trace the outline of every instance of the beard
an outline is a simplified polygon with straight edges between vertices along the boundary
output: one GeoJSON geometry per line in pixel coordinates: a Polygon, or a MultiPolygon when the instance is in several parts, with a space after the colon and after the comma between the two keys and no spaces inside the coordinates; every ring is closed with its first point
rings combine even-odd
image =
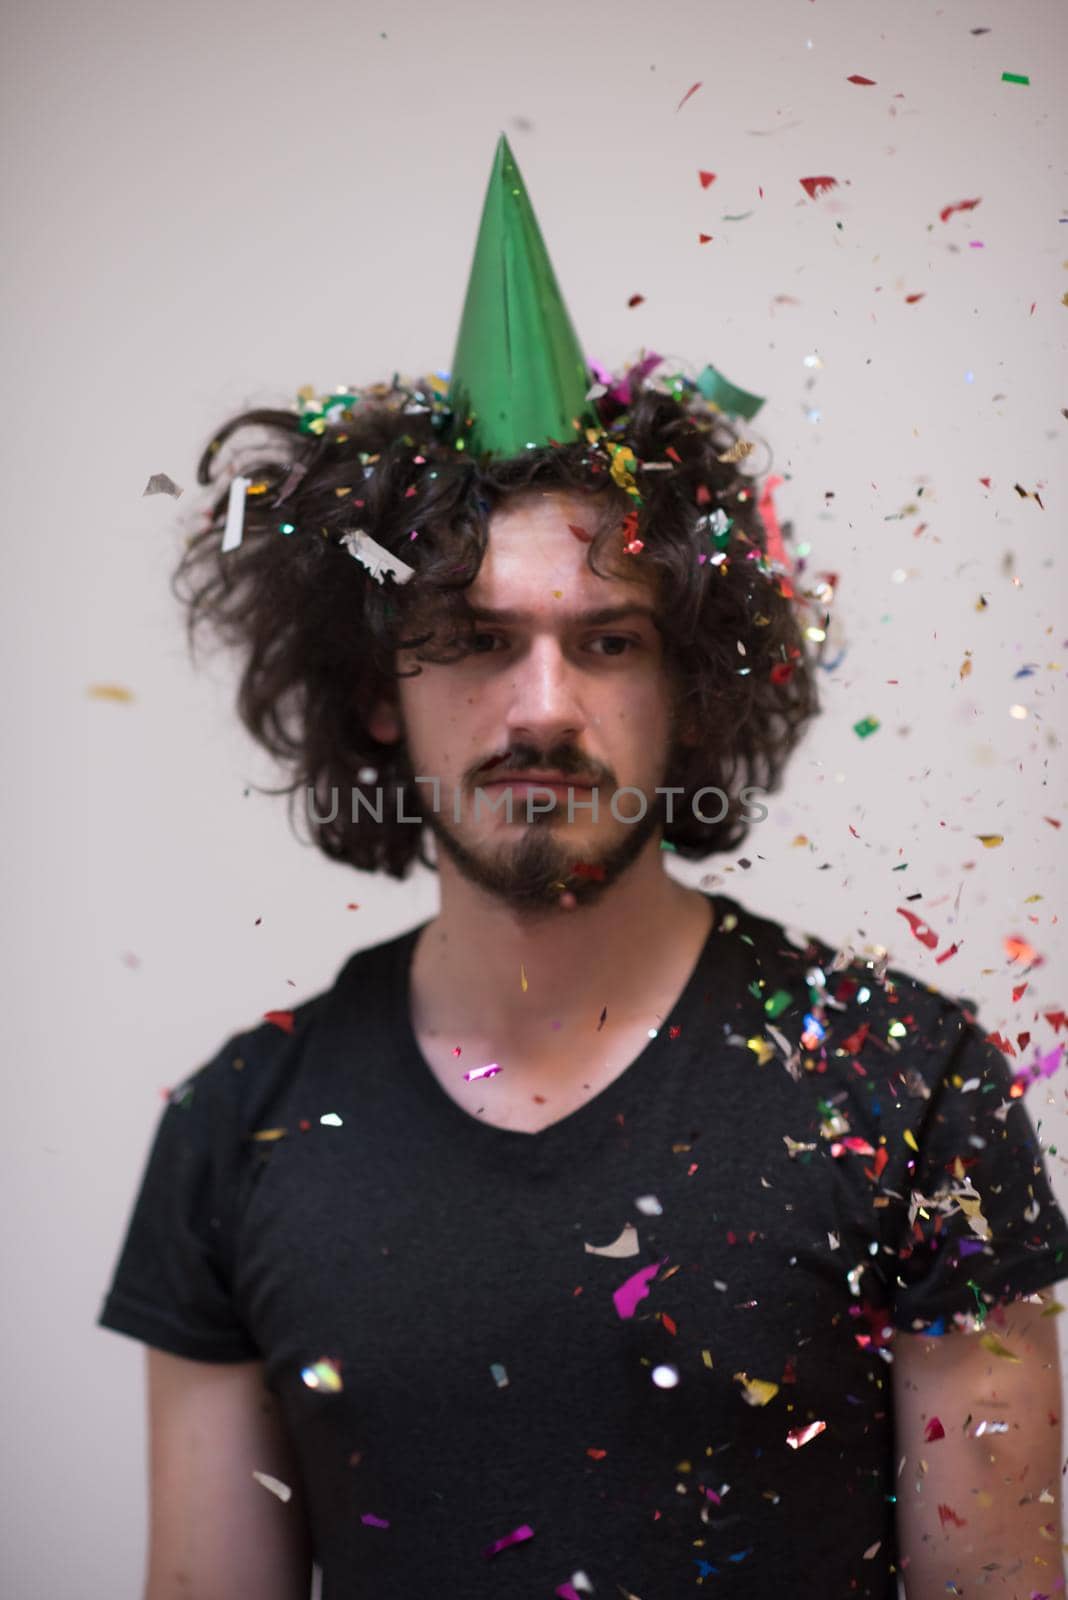
{"type": "Polygon", "coordinates": [[[511,909],[531,915],[558,910],[562,894],[570,893],[577,907],[594,904],[637,858],[665,819],[665,797],[657,795],[639,820],[623,823],[623,836],[606,845],[588,844],[583,848],[569,841],[573,828],[566,820],[555,821],[556,811],[536,813],[531,821],[522,821],[518,838],[499,839],[472,849],[441,814],[431,810],[423,818],[441,849],[468,881],[505,903],[511,909]]]}
{"type": "MultiPolygon", "coordinates": [[[[562,895],[570,895],[574,909],[595,904],[642,853],[648,843],[667,822],[668,796],[652,793],[641,818],[622,821],[607,841],[596,837],[580,842],[581,836],[568,818],[566,801],[558,796],[552,809],[527,813],[523,798],[516,799],[513,815],[524,820],[508,824],[508,835],[467,843],[448,808],[423,807],[423,821],[440,849],[467,880],[529,919],[560,911],[562,895]]],[[[492,780],[495,767],[520,775],[526,770],[557,770],[576,785],[594,784],[606,810],[618,787],[609,768],[590,762],[571,746],[561,745],[542,751],[530,744],[514,744],[504,756],[470,770],[460,790],[492,780]]],[[[668,775],[686,765],[677,707],[669,715],[664,768],[656,786],[666,786],[671,780],[668,775]]],[[[405,740],[402,762],[405,777],[411,777],[410,748],[405,740]]]]}

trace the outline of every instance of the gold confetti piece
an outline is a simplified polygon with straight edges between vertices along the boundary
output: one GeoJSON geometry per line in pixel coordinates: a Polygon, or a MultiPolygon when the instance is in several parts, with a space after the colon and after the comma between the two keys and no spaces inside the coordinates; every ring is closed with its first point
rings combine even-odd
{"type": "Polygon", "coordinates": [[[754,1036],[746,1040],[747,1047],[757,1055],[758,1062],[762,1067],[769,1060],[774,1058],[774,1049],[767,1039],[759,1036],[754,1036]]]}
{"type": "Polygon", "coordinates": [[[525,972],[524,966],[521,962],[520,974],[521,982],[521,989],[523,993],[527,992],[528,987],[528,983],[525,972]]]}
{"type": "Polygon", "coordinates": [[[735,463],[747,457],[754,450],[755,445],[752,441],[738,440],[725,452],[716,458],[720,463],[735,463]]]}
{"type": "Polygon", "coordinates": [[[980,1344],[994,1355],[1008,1360],[1018,1364],[1021,1358],[1013,1352],[999,1340],[993,1332],[986,1332],[979,1337],[980,1344]]]}
{"type": "Polygon", "coordinates": [[[112,684],[95,684],[88,687],[87,693],[92,698],[117,702],[132,702],[135,698],[134,693],[123,686],[112,684]]]}
{"type": "Polygon", "coordinates": [[[254,1140],[267,1142],[276,1140],[285,1136],[287,1129],[282,1127],[268,1129],[255,1131],[251,1136],[254,1140]]]}
{"type": "Polygon", "coordinates": [[[915,1137],[910,1129],[906,1128],[903,1135],[904,1141],[909,1147],[918,1153],[919,1148],[915,1137]]]}
{"type": "Polygon", "coordinates": [[[291,1497],[292,1491],[290,1487],[280,1480],[270,1475],[253,1469],[252,1475],[254,1479],[274,1494],[284,1502],[288,1502],[291,1497]]]}
{"type": "Polygon", "coordinates": [[[779,1391],[779,1384],[755,1378],[751,1380],[746,1373],[740,1372],[733,1375],[735,1381],[741,1384],[743,1397],[750,1406],[762,1407],[768,1404],[779,1391]]]}
{"type": "Polygon", "coordinates": [[[1004,836],[999,834],[974,835],[986,848],[993,848],[1001,845],[1004,841],[1004,836]]]}

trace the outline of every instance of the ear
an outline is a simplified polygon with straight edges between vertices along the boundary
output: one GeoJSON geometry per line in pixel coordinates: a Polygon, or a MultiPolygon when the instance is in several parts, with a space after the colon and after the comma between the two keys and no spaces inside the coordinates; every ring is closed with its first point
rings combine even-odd
{"type": "Polygon", "coordinates": [[[398,707],[391,701],[381,698],[373,707],[368,719],[368,730],[379,743],[390,744],[399,741],[402,736],[401,720],[398,707]]]}

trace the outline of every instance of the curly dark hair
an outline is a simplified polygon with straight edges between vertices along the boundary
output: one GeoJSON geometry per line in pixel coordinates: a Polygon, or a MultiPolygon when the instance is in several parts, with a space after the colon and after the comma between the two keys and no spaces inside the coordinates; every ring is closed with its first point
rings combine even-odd
{"type": "Polygon", "coordinates": [[[748,784],[769,793],[779,789],[788,757],[819,708],[812,651],[789,583],[767,565],[764,527],[756,507],[756,479],[740,470],[747,448],[726,416],[683,391],[665,392],[635,379],[627,406],[609,392],[598,401],[602,437],[548,444],[507,460],[466,456],[443,441],[440,410],[417,405],[396,378],[355,395],[350,409],[309,433],[295,410],[253,409],[233,418],[213,436],[198,465],[198,484],[212,486],[222,444],[247,426],[270,430],[240,474],[250,477],[241,544],[225,554],[220,549],[232,473],[186,546],[170,583],[186,610],[187,644],[194,659],[199,628],[240,653],[237,713],[254,740],[290,769],[292,782],[263,792],[290,796],[308,792],[311,841],[330,858],[403,879],[415,858],[433,867],[423,848],[428,830],[395,819],[394,792],[401,788],[406,817],[425,817],[405,748],[372,737],[367,718],[381,698],[397,703],[398,650],[411,650],[415,661],[448,661],[470,646],[467,589],[479,571],[494,510],[512,495],[560,490],[592,496],[587,562],[598,576],[619,575],[622,525],[636,579],[650,584],[678,707],[701,732],[697,747],[677,750],[666,781],[685,790],[662,839],[683,857],[697,860],[737,848],[751,825],[741,793],[748,784]],[[416,570],[409,583],[377,582],[338,540],[356,525],[416,570]],[[373,783],[387,798],[380,823],[361,805],[355,822],[340,806],[328,821],[330,795],[368,788],[373,783]],[[694,816],[690,797],[707,784],[724,790],[729,808],[717,823],[694,816]],[[629,467],[640,502],[614,479],[612,459],[629,467]],[[629,447],[634,459],[612,455],[615,446],[629,447]],[[612,573],[597,564],[607,554],[612,573]]]}

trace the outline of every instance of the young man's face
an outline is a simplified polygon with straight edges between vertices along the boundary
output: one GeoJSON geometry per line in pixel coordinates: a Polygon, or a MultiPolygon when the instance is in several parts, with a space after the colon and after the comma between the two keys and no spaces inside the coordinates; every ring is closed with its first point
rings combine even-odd
{"type": "MultiPolygon", "coordinates": [[[[665,783],[674,735],[673,700],[659,632],[650,614],[655,600],[637,565],[628,576],[599,577],[587,566],[587,546],[568,525],[595,530],[590,499],[552,490],[507,501],[491,518],[487,552],[467,596],[476,618],[471,650],[451,664],[422,663],[420,675],[399,680],[400,723],[412,776],[440,779],[440,803],[435,811],[433,785],[418,785],[424,817],[444,852],[463,875],[517,908],[533,911],[556,907],[566,889],[578,904],[594,901],[658,834],[663,802],[654,790],[665,783]],[[550,772],[564,774],[564,782],[550,794],[541,779],[550,772]],[[606,608],[628,608],[612,619],[593,619],[606,608]],[[507,815],[507,789],[511,788],[512,820],[507,815]],[[597,790],[597,820],[589,805],[597,790]],[[567,785],[575,802],[569,819],[567,785]]],[[[621,554],[616,565],[624,575],[636,558],[621,554]]],[[[612,559],[603,555],[598,564],[609,571],[612,559]]]]}

